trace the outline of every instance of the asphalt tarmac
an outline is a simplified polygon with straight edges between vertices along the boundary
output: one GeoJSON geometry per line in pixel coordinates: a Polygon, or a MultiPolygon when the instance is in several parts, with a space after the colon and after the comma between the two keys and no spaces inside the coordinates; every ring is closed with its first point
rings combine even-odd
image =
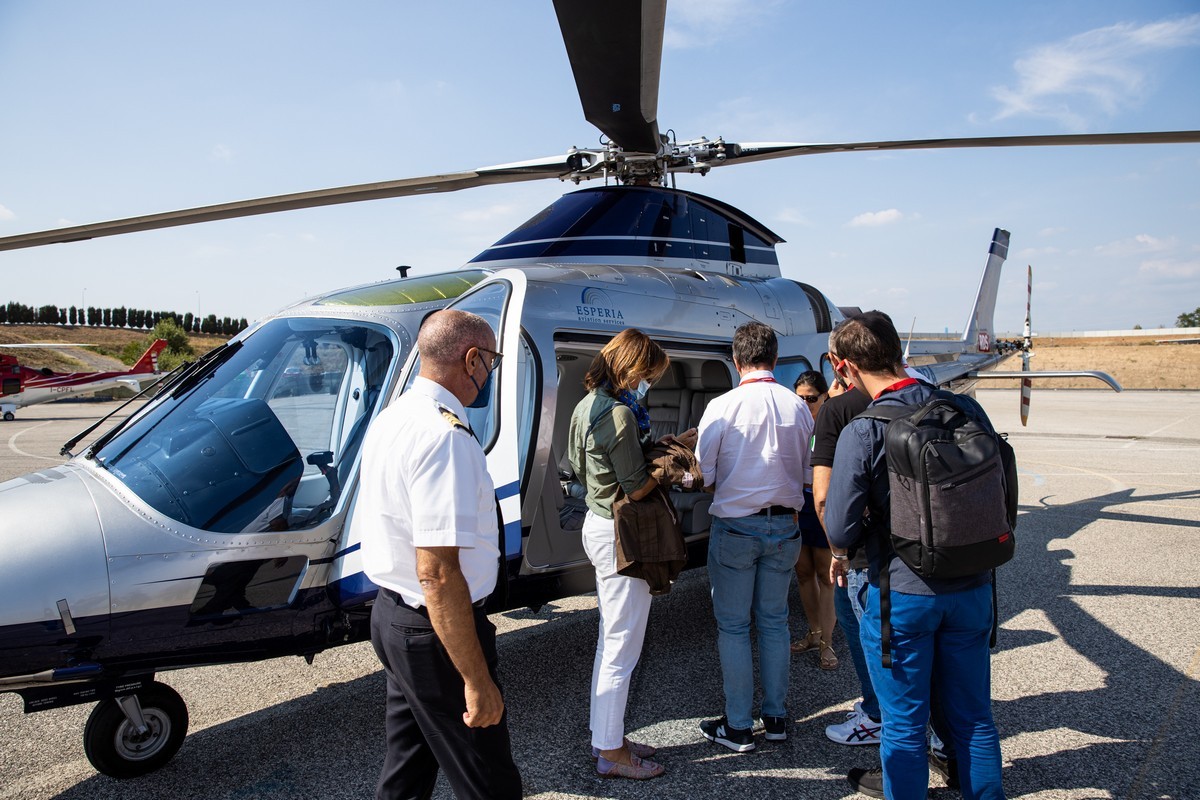
{"type": "MultiPolygon", "coordinates": [[[[998,429],[1010,431],[1022,473],[1017,558],[999,571],[1001,631],[993,662],[994,708],[1002,743],[1005,789],[1011,798],[1200,799],[1200,426],[1200,392],[1035,391],[1030,427],[1021,429],[1015,390],[979,393],[998,429]]],[[[597,625],[594,596],[577,597],[542,608],[495,615],[515,754],[529,796],[540,798],[856,798],[844,780],[847,768],[877,765],[876,748],[839,746],[823,737],[824,726],[840,721],[860,692],[842,639],[835,639],[840,669],[823,673],[810,653],[794,657],[790,706],[794,723],[786,743],[763,742],[751,754],[734,754],[701,738],[696,723],[721,713],[722,697],[706,572],[687,572],[669,595],[654,600],[643,661],[635,675],[627,720],[631,737],[658,745],[667,775],[646,783],[598,779],[587,756],[588,687],[597,625]]],[[[123,783],[95,773],[84,756],[81,735],[90,705],[24,715],[17,695],[0,695],[0,800],[134,798],[370,798],[383,754],[383,679],[368,643],[320,653],[311,667],[299,658],[168,672],[158,677],[178,690],[189,704],[191,730],[178,756],[158,773],[123,783]]],[[[19,410],[17,421],[0,424],[0,479],[58,463],[61,442],[114,404],[50,404],[19,410]]],[[[932,776],[930,798],[958,797],[932,776]]],[[[28,520],[29,535],[37,536],[37,520],[28,520]]],[[[443,781],[435,797],[451,797],[443,781]]]]}

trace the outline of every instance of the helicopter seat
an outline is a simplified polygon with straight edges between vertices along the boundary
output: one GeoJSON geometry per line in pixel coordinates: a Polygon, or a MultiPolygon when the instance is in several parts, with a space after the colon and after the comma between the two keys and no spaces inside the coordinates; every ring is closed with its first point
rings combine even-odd
{"type": "Polygon", "coordinates": [[[707,360],[701,366],[701,388],[692,393],[688,427],[694,427],[698,426],[705,410],[710,401],[732,389],[733,385],[728,368],[723,362],[715,360],[707,360]]]}
{"type": "Polygon", "coordinates": [[[690,390],[686,388],[679,363],[672,363],[647,395],[645,402],[650,420],[652,438],[656,441],[667,435],[679,434],[685,430],[690,407],[690,390]]]}
{"type": "MultiPolygon", "coordinates": [[[[732,383],[728,369],[722,361],[710,360],[702,363],[700,372],[701,388],[691,392],[689,404],[686,409],[688,416],[681,426],[685,429],[698,426],[704,410],[710,400],[732,389],[732,383]]],[[[684,536],[702,533],[711,527],[711,516],[709,510],[713,496],[706,492],[673,492],[671,498],[677,510],[681,513],[684,536]]]]}

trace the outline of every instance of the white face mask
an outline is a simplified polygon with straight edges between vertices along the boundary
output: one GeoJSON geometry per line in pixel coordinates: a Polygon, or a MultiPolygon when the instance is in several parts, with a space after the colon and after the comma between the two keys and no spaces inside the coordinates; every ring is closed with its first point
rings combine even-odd
{"type": "Polygon", "coordinates": [[[635,397],[639,400],[643,399],[649,390],[651,385],[647,381],[643,379],[639,383],[634,392],[635,397]]]}

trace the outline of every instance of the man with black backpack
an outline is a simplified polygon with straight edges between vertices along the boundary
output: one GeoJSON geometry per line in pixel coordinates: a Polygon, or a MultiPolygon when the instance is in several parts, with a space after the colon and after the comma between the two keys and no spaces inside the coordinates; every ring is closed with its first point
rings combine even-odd
{"type": "Polygon", "coordinates": [[[834,371],[874,398],[869,408],[843,429],[837,444],[825,514],[828,537],[835,548],[865,547],[870,565],[861,639],[883,716],[881,748],[883,794],[890,800],[926,798],[928,787],[926,730],[932,693],[939,694],[957,751],[959,784],[964,798],[1003,798],[999,737],[991,714],[989,642],[994,624],[993,568],[1012,555],[1009,497],[1015,497],[1015,475],[1010,448],[1001,459],[999,449],[1008,447],[996,436],[982,409],[973,400],[940,391],[905,374],[900,336],[884,313],[873,311],[844,320],[830,335],[830,350],[840,355],[834,371]],[[935,473],[948,468],[950,478],[935,473]]]}

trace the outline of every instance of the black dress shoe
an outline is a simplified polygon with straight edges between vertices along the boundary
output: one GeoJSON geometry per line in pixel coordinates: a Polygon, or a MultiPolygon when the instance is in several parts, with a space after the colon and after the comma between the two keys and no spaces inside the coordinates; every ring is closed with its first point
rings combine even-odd
{"type": "Polygon", "coordinates": [[[954,789],[959,789],[958,771],[957,758],[943,758],[930,749],[928,757],[929,767],[938,774],[945,780],[947,787],[954,789]]]}
{"type": "Polygon", "coordinates": [[[874,798],[884,798],[883,781],[883,773],[881,768],[867,770],[859,768],[849,770],[847,780],[855,791],[874,798]]]}

